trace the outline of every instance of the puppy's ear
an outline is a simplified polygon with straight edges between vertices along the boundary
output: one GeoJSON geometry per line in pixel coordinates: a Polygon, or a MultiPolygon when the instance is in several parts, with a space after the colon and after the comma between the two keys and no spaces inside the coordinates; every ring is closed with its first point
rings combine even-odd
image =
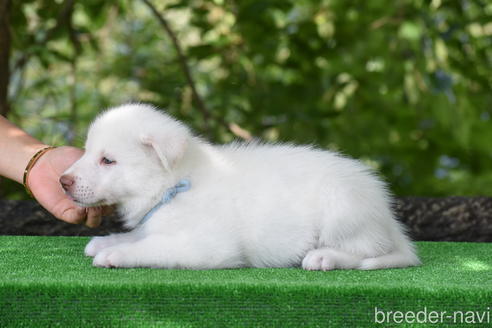
{"type": "Polygon", "coordinates": [[[162,135],[158,136],[145,134],[140,137],[141,142],[146,146],[151,147],[156,154],[160,160],[164,168],[168,171],[175,167],[175,166],[183,156],[186,150],[188,143],[188,137],[186,134],[166,135],[162,135]]]}

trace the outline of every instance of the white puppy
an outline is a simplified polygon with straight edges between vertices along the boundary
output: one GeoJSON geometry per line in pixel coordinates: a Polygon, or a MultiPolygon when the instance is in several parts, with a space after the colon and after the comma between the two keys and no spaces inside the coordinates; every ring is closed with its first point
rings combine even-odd
{"type": "Polygon", "coordinates": [[[401,225],[395,219],[390,208],[391,201],[384,183],[360,162],[332,152],[319,150],[309,146],[278,145],[251,143],[234,143],[222,146],[212,145],[195,136],[183,125],[169,116],[147,105],[131,104],[108,110],[98,117],[89,129],[85,153],[60,179],[65,191],[81,206],[91,206],[116,204],[129,232],[93,238],[85,249],[85,254],[94,257],[93,265],[103,267],[148,267],[201,269],[255,267],[282,267],[301,266],[309,270],[355,269],[375,269],[418,265],[419,260],[401,225]]]}

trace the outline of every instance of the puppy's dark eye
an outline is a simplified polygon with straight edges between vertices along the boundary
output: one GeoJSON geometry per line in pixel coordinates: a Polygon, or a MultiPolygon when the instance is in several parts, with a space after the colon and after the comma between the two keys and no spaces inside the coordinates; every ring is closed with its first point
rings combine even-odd
{"type": "Polygon", "coordinates": [[[104,165],[111,165],[116,164],[116,161],[108,159],[109,158],[103,157],[102,158],[100,163],[104,165]]]}

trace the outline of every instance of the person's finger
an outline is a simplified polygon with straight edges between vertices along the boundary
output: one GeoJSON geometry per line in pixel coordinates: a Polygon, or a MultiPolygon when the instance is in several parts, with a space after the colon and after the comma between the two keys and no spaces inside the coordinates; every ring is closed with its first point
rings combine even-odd
{"type": "Polygon", "coordinates": [[[85,209],[76,207],[72,207],[65,209],[60,215],[56,215],[58,218],[68,223],[75,224],[80,224],[85,222],[86,218],[86,213],[85,209]]]}
{"type": "Polygon", "coordinates": [[[100,225],[102,218],[102,211],[101,207],[95,207],[91,208],[88,208],[87,213],[87,220],[85,224],[87,226],[91,228],[94,228],[100,225]]]}
{"type": "Polygon", "coordinates": [[[114,206],[103,206],[102,209],[102,216],[106,216],[111,215],[114,211],[115,210],[114,206]]]}

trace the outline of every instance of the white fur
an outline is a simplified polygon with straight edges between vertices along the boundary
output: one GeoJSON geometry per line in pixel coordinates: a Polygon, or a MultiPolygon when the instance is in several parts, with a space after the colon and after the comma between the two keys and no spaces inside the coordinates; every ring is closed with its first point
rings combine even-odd
{"type": "Polygon", "coordinates": [[[86,255],[94,257],[93,265],[103,267],[147,267],[200,269],[254,267],[282,267],[301,266],[308,270],[357,269],[374,269],[410,266],[420,264],[414,248],[390,210],[390,199],[385,184],[360,162],[336,153],[303,146],[249,143],[234,143],[222,146],[212,145],[191,134],[187,128],[167,115],[147,105],[131,104],[105,111],[90,127],[84,156],[64,173],[75,178],[75,184],[69,193],[80,205],[91,206],[106,204],[116,204],[130,232],[93,238],[85,249],[86,255]],[[160,199],[167,189],[173,186],[182,178],[190,179],[192,185],[189,191],[179,193],[171,202],[163,206],[143,225],[138,224],[143,217],[160,199]],[[117,163],[106,166],[100,162],[103,155],[117,163]]]}

